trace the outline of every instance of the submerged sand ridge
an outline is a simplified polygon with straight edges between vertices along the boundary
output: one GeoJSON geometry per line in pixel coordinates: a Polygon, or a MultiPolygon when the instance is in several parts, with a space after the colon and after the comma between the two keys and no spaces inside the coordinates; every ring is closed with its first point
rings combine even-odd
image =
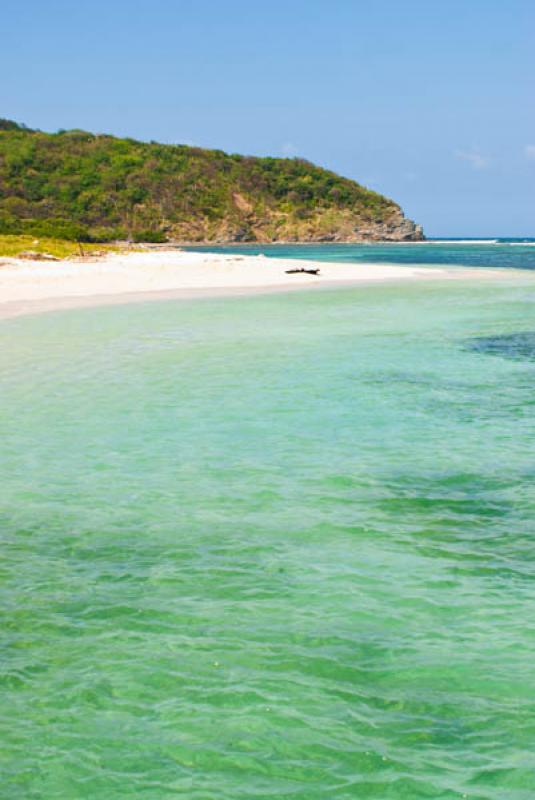
{"type": "Polygon", "coordinates": [[[419,266],[402,266],[356,263],[318,262],[233,254],[219,254],[166,250],[154,252],[113,253],[98,259],[86,260],[81,259],[56,262],[33,261],[10,258],[0,260],[0,318],[61,308],[177,297],[189,297],[207,294],[238,294],[243,292],[268,291],[347,283],[398,281],[419,278],[445,278],[475,272],[471,270],[432,269],[419,266]],[[287,274],[287,270],[302,266],[320,270],[318,275],[303,273],[287,274]]]}

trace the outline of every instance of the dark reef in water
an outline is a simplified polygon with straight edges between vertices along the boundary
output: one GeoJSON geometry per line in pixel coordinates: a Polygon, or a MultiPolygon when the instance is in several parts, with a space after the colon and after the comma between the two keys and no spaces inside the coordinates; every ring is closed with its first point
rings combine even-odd
{"type": "Polygon", "coordinates": [[[478,337],[471,340],[465,345],[467,349],[479,353],[499,356],[510,359],[535,361],[535,332],[529,331],[509,334],[485,337],[478,337]]]}

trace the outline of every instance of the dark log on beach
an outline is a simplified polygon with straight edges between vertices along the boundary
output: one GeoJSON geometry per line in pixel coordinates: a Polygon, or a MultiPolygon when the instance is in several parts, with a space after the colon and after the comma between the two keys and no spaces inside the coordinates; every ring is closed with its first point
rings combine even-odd
{"type": "Polygon", "coordinates": [[[307,274],[318,275],[320,271],[319,268],[310,269],[304,268],[295,268],[293,269],[285,270],[286,274],[306,273],[307,274]]]}

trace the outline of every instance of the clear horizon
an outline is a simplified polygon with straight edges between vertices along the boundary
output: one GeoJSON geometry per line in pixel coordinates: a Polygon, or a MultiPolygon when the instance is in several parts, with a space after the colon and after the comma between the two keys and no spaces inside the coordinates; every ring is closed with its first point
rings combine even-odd
{"type": "Polygon", "coordinates": [[[4,36],[0,65],[11,80],[2,86],[0,115],[45,130],[78,128],[155,141],[191,144],[254,155],[301,156],[353,179],[394,199],[432,237],[526,237],[535,236],[535,110],[533,102],[533,60],[531,36],[535,15],[533,5],[517,0],[507,4],[475,0],[468,6],[458,0],[432,8],[418,0],[405,3],[381,2],[370,8],[357,3],[275,2],[254,6],[234,0],[222,6],[210,2],[118,1],[111,8],[101,0],[95,0],[90,11],[61,0],[44,4],[31,0],[23,8],[9,1],[3,9],[4,36]]]}

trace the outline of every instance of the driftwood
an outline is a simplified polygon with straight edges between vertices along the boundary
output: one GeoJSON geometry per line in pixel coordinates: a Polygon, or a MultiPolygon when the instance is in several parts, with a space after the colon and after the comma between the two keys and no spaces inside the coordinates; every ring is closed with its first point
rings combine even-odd
{"type": "Polygon", "coordinates": [[[60,259],[50,254],[36,251],[29,250],[18,253],[15,257],[19,259],[23,259],[39,261],[59,261],[60,259]]]}
{"type": "Polygon", "coordinates": [[[314,275],[318,275],[320,271],[319,268],[294,268],[284,271],[288,274],[304,273],[314,275]]]}

